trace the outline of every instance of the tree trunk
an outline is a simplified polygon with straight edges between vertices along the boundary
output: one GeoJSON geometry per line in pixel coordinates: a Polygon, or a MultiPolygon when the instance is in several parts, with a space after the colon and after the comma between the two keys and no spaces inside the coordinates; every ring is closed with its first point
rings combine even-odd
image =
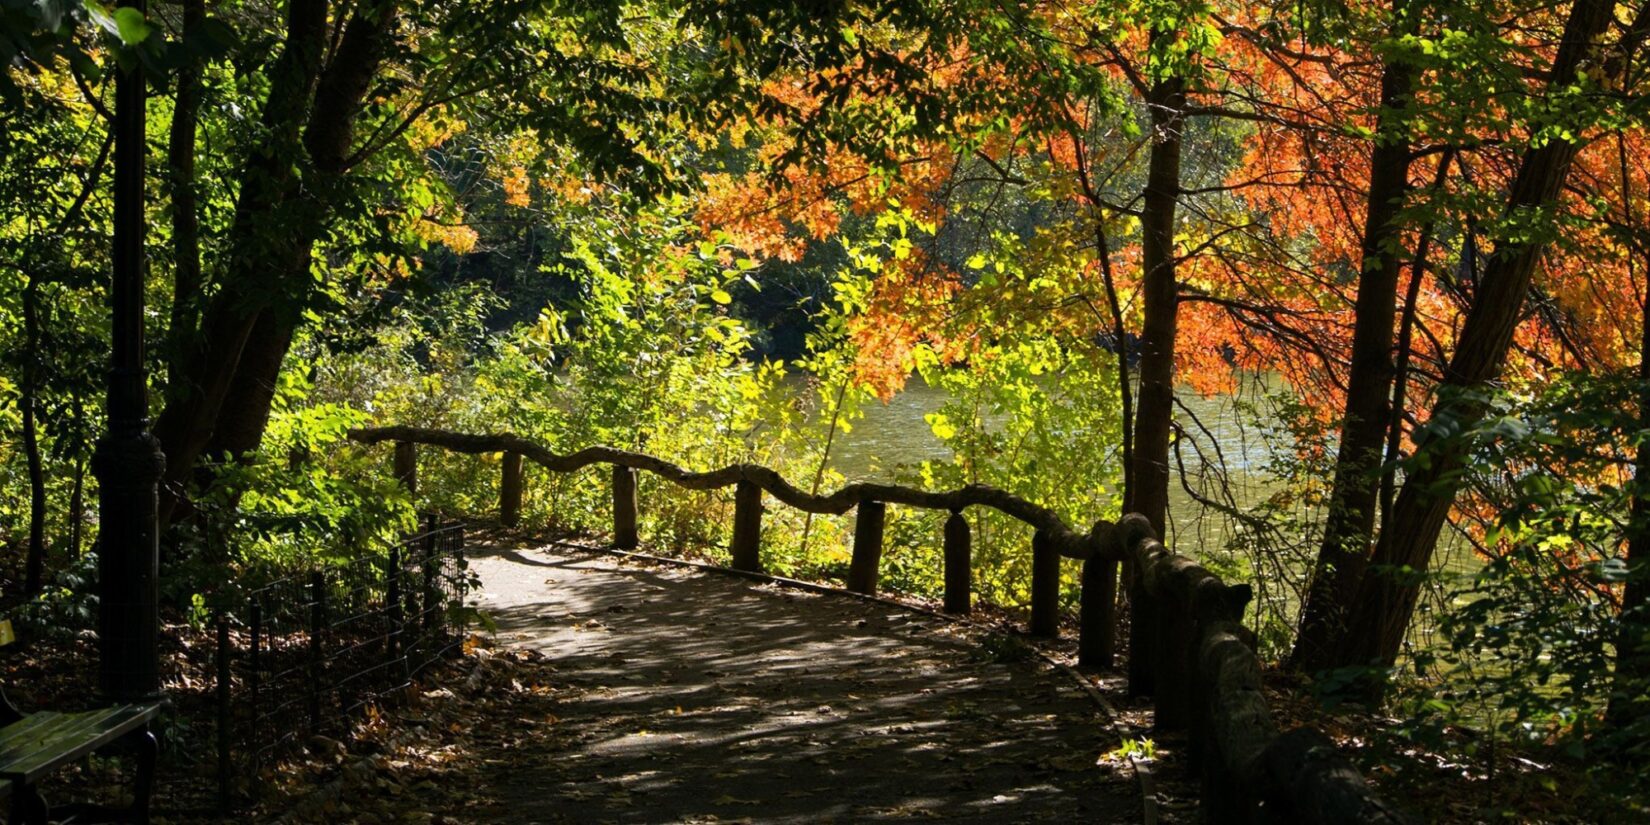
{"type": "Polygon", "coordinates": [[[1355,595],[1372,539],[1379,488],[1379,472],[1389,416],[1394,367],[1392,358],[1395,306],[1400,267],[1401,212],[1408,189],[1412,152],[1407,128],[1414,69],[1403,61],[1393,61],[1384,66],[1376,140],[1371,157],[1371,179],[1361,249],[1362,262],[1355,307],[1355,325],[1336,467],[1323,540],[1303,606],[1301,624],[1290,662],[1296,667],[1311,669],[1323,666],[1329,646],[1339,636],[1351,598],[1355,595]]]}
{"type": "Polygon", "coordinates": [[[237,211],[229,277],[204,312],[199,332],[186,350],[182,378],[154,429],[168,452],[161,514],[168,521],[198,460],[222,425],[222,442],[231,447],[255,447],[267,422],[274,382],[311,284],[311,258],[350,152],[354,122],[385,53],[397,13],[394,1],[358,7],[324,68],[321,60],[327,39],[325,0],[296,0],[289,9],[287,47],[275,71],[264,121],[277,138],[250,160],[237,211]]]}
{"type": "MultiPolygon", "coordinates": [[[[168,173],[171,189],[171,210],[175,265],[172,302],[168,332],[168,360],[175,371],[180,364],[180,357],[195,329],[196,305],[201,284],[198,203],[196,185],[196,140],[198,115],[202,94],[202,69],[199,61],[191,61],[178,70],[175,103],[168,144],[168,173]]],[[[205,18],[204,0],[186,0],[183,4],[183,24],[185,38],[198,31],[205,18]]]]}
{"type": "Polygon", "coordinates": [[[295,168],[301,155],[300,135],[321,70],[327,39],[327,0],[292,0],[287,9],[285,48],[271,73],[271,85],[262,120],[269,136],[245,164],[233,228],[228,276],[203,312],[201,322],[175,357],[165,406],[153,429],[166,454],[166,471],[162,480],[159,513],[162,526],[167,525],[198,459],[215,429],[218,413],[231,384],[246,341],[262,309],[276,297],[293,270],[306,275],[311,245],[305,238],[312,220],[305,209],[290,207],[300,194],[295,168]]]}
{"type": "MultiPolygon", "coordinates": [[[[385,51],[396,4],[392,2],[361,10],[350,22],[338,51],[317,84],[316,101],[304,134],[305,151],[316,174],[308,183],[325,198],[324,189],[336,184],[351,149],[354,121],[385,51]]],[[[250,329],[206,451],[208,455],[241,458],[257,450],[267,425],[280,369],[293,340],[299,318],[297,295],[262,312],[250,329]]],[[[289,272],[288,282],[308,285],[307,271],[289,272]]],[[[319,227],[318,223],[305,240],[304,268],[319,227]]],[[[315,214],[327,213],[327,203],[315,204],[315,214]]]]}
{"type": "Polygon", "coordinates": [[[1143,296],[1144,314],[1141,343],[1140,380],[1133,449],[1133,465],[1125,511],[1144,514],[1158,536],[1168,537],[1165,531],[1169,477],[1169,446],[1174,389],[1173,382],[1178,313],[1178,287],[1174,239],[1179,195],[1183,131],[1185,122],[1185,82],[1181,77],[1170,76],[1156,82],[1148,101],[1153,132],[1142,218],[1143,296]]]}
{"type": "MultiPolygon", "coordinates": [[[[1650,581],[1646,581],[1646,566],[1650,561],[1650,442],[1641,441],[1636,448],[1627,551],[1627,575],[1622,598],[1613,689],[1606,713],[1607,723],[1618,728],[1644,717],[1650,710],[1644,698],[1644,688],[1650,681],[1650,647],[1644,643],[1650,624],[1646,619],[1646,606],[1650,601],[1650,581]]],[[[1650,430],[1650,253],[1643,257],[1646,290],[1641,307],[1641,325],[1638,405],[1639,427],[1650,430]]],[[[1617,137],[1622,185],[1622,202],[1627,214],[1626,225],[1633,227],[1635,220],[1625,142],[1619,132],[1617,137]]]]}
{"type": "Polygon", "coordinates": [[[85,503],[84,498],[86,465],[84,459],[77,459],[75,463],[69,506],[70,512],[69,535],[69,551],[72,559],[80,559],[84,552],[85,503]]]}
{"type": "MultiPolygon", "coordinates": [[[[1396,660],[1433,551],[1461,483],[1458,474],[1462,461],[1458,445],[1420,444],[1417,451],[1430,449],[1430,461],[1412,470],[1398,495],[1390,523],[1394,529],[1380,537],[1370,567],[1359,588],[1342,642],[1334,647],[1330,664],[1391,666],[1396,660]]],[[[1470,428],[1483,418],[1483,403],[1472,396],[1499,376],[1545,243],[1521,239],[1501,242],[1490,258],[1434,402],[1431,420],[1453,421],[1458,429],[1470,428]]],[[[1508,215],[1532,214],[1555,204],[1579,145],[1556,138],[1525,153],[1510,191],[1508,215]]],[[[1587,58],[1601,49],[1597,42],[1612,19],[1614,4],[1605,0],[1575,0],[1551,74],[1557,82],[1568,84],[1587,58]]]]}
{"type": "MultiPolygon", "coordinates": [[[[1650,709],[1645,706],[1644,687],[1650,680],[1650,647],[1644,643],[1650,623],[1646,621],[1646,606],[1650,601],[1650,581],[1646,581],[1646,566],[1650,559],[1650,443],[1642,442],[1637,446],[1634,467],[1634,496],[1632,501],[1627,553],[1627,577],[1622,599],[1613,689],[1606,717],[1612,726],[1618,727],[1645,716],[1650,709]]],[[[1641,335],[1641,361],[1638,372],[1640,386],[1638,403],[1641,428],[1650,428],[1650,296],[1641,309],[1644,319],[1641,335]]]]}
{"type": "Polygon", "coordinates": [[[47,502],[46,485],[37,424],[37,410],[39,402],[39,363],[43,357],[39,326],[38,276],[29,272],[23,292],[23,316],[25,331],[20,405],[22,414],[22,434],[30,492],[30,506],[24,582],[24,594],[32,595],[40,591],[44,583],[45,545],[45,525],[47,502]]]}
{"type": "Polygon", "coordinates": [[[250,332],[206,452],[207,456],[240,459],[257,450],[267,425],[280,368],[291,343],[294,331],[292,324],[282,319],[283,313],[271,310],[261,314],[250,332]]]}

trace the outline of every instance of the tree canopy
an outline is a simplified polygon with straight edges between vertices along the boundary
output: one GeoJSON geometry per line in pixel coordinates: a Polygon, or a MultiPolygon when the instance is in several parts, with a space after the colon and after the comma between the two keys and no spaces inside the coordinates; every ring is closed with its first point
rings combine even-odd
{"type": "MultiPolygon", "coordinates": [[[[414,507],[341,433],[364,422],[519,432],[571,450],[596,442],[672,455],[684,465],[765,460],[822,489],[845,474],[839,455],[854,429],[920,392],[938,391],[920,426],[892,437],[928,448],[851,468],[933,488],[976,482],[1005,487],[1081,523],[1138,511],[1180,551],[1271,585],[1252,610],[1261,648],[1326,689],[1400,702],[1459,677],[1466,659],[1517,675],[1560,658],[1567,691],[1475,692],[1471,712],[1536,741],[1641,742],[1650,666],[1643,614],[1650,462],[1650,167],[1646,167],[1646,4],[1456,0],[1258,5],[1219,0],[768,2],[521,0],[479,4],[442,0],[187,0],[114,8],[88,0],[0,0],[0,540],[23,561],[19,588],[33,596],[76,569],[95,538],[86,465],[103,422],[100,363],[107,350],[113,75],[136,60],[150,76],[147,280],[154,429],[167,457],[161,504],[169,598],[183,605],[217,575],[288,560],[316,529],[384,540],[414,507]],[[1505,631],[1536,652],[1517,662],[1487,639],[1505,631]],[[1203,420],[1203,399],[1229,399],[1229,422],[1203,420]],[[207,547],[224,527],[244,533],[232,553],[207,547]]],[[[842,527],[801,516],[779,529],[793,573],[830,577],[845,559],[842,527]]],[[[981,592],[1012,606],[1029,537],[995,523],[981,592]]],[[[726,503],[688,495],[658,512],[648,528],[679,546],[722,539],[697,513],[726,503]]],[[[585,527],[600,501],[555,481],[534,507],[543,521],[585,527]]],[[[465,511],[482,482],[454,466],[440,470],[418,504],[465,511]]],[[[911,558],[906,586],[933,588],[933,564],[911,558]]],[[[915,516],[892,527],[910,540],[930,527],[915,516]]]]}

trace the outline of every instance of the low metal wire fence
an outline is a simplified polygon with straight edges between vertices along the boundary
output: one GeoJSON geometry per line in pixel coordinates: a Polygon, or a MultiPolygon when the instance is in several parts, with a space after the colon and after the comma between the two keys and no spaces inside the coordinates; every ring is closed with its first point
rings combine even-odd
{"type": "Polygon", "coordinates": [[[344,735],[373,708],[391,701],[436,663],[459,649],[475,611],[469,597],[475,582],[464,555],[464,526],[454,523],[440,524],[431,516],[423,530],[392,546],[385,554],[363,555],[277,578],[249,592],[239,610],[220,614],[217,625],[217,770],[219,807],[228,810],[234,806],[237,774],[259,782],[265,767],[315,736],[344,735]]]}

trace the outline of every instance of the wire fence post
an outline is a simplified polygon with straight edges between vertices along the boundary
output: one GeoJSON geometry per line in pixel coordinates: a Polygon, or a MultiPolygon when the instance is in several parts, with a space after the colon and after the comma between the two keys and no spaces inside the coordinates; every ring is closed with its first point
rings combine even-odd
{"type": "Polygon", "coordinates": [[[420,626],[423,630],[431,629],[434,619],[433,613],[439,597],[435,589],[436,570],[435,565],[437,546],[437,518],[433,513],[426,516],[425,533],[423,543],[423,555],[421,567],[422,588],[420,626]]]}
{"type": "Polygon", "coordinates": [[[319,570],[311,573],[311,609],[309,635],[309,671],[308,704],[310,733],[314,734],[320,731],[322,664],[322,639],[325,623],[325,578],[319,570]]]}
{"type": "Polygon", "coordinates": [[[455,589],[459,610],[457,615],[461,624],[459,629],[461,636],[467,629],[469,615],[463,610],[467,604],[468,587],[467,564],[465,553],[465,545],[466,537],[464,527],[460,526],[456,528],[453,542],[455,589]]]}
{"type": "Polygon", "coordinates": [[[260,768],[261,745],[259,740],[261,707],[261,641],[263,633],[262,607],[260,602],[254,598],[249,607],[250,623],[249,685],[250,703],[248,740],[250,754],[251,774],[256,777],[260,768]]]}
{"type": "Polygon", "coordinates": [[[216,676],[215,695],[216,699],[217,803],[220,814],[227,815],[231,808],[230,773],[231,768],[230,743],[231,706],[230,627],[228,615],[219,613],[216,624],[216,676]]]}
{"type": "MultiPolygon", "coordinates": [[[[390,546],[386,567],[386,612],[388,627],[386,638],[386,663],[390,663],[402,655],[403,609],[401,544],[395,543],[390,546]]],[[[390,670],[391,678],[394,679],[394,671],[390,670]]],[[[405,675],[403,665],[401,676],[405,675]]]]}

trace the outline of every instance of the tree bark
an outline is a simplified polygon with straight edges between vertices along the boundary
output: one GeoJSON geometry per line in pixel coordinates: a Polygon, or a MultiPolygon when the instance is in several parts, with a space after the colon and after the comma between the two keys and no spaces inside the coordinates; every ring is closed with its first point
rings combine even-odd
{"type": "MultiPolygon", "coordinates": [[[[1462,459],[1457,444],[1422,444],[1416,450],[1430,452],[1430,461],[1411,470],[1395,502],[1391,522],[1394,529],[1380,537],[1367,574],[1360,585],[1341,643],[1335,647],[1329,664],[1390,666],[1395,662],[1436,543],[1459,488],[1462,459]]],[[[1500,242],[1490,258],[1435,400],[1430,419],[1453,422],[1458,429],[1468,429],[1483,418],[1483,403],[1474,396],[1500,374],[1546,242],[1523,238],[1500,242]]],[[[1511,189],[1507,213],[1512,216],[1537,212],[1555,204],[1580,145],[1556,138],[1525,152],[1511,189]]],[[[1555,83],[1568,83],[1602,48],[1597,42],[1612,20],[1614,4],[1605,0],[1575,0],[1551,74],[1555,83]]]]}
{"type": "Polygon", "coordinates": [[[293,324],[283,318],[284,313],[270,309],[260,314],[249,333],[227,395],[205,453],[208,457],[239,459],[257,450],[268,421],[281,365],[290,346],[294,332],[293,324]]]}
{"type": "MultiPolygon", "coordinates": [[[[202,96],[202,67],[198,61],[190,61],[177,71],[175,103],[168,144],[168,173],[171,189],[171,211],[175,266],[167,353],[173,376],[178,375],[182,354],[195,327],[196,305],[201,285],[198,203],[196,184],[196,145],[198,114],[202,96]]],[[[183,0],[183,24],[185,38],[198,31],[205,18],[204,0],[183,0]]]]}
{"type": "Polygon", "coordinates": [[[176,358],[165,407],[153,429],[166,454],[166,471],[162,481],[159,512],[162,527],[167,524],[200,455],[212,436],[220,409],[229,390],[246,341],[261,310],[279,290],[283,275],[308,264],[310,244],[303,241],[303,210],[282,209],[300,194],[295,171],[301,150],[300,135],[320,73],[327,40],[327,0],[292,0],[287,9],[285,46],[271,73],[271,85],[262,120],[269,136],[246,162],[231,235],[230,274],[203,312],[200,324],[176,358]]]}
{"type": "Polygon", "coordinates": [[[167,450],[167,490],[163,496],[162,519],[169,518],[198,458],[217,441],[235,455],[257,447],[268,418],[274,385],[312,283],[309,273],[312,254],[347,164],[355,119],[387,50],[398,4],[384,1],[359,7],[351,18],[329,63],[320,63],[326,42],[326,2],[303,0],[289,10],[288,39],[265,112],[265,123],[281,137],[270,151],[252,158],[237,211],[231,273],[204,313],[200,330],[188,352],[183,375],[187,383],[168,404],[155,428],[167,450]],[[293,174],[294,160],[307,174],[293,174]]]}
{"type": "MultiPolygon", "coordinates": [[[[1622,598],[1613,689],[1606,717],[1611,725],[1618,727],[1645,716],[1650,711],[1643,696],[1645,685],[1650,682],[1650,647],[1644,643],[1650,623],[1646,621],[1646,606],[1650,601],[1650,581],[1646,581],[1646,568],[1650,561],[1650,443],[1642,442],[1637,446],[1634,465],[1634,496],[1631,505],[1627,554],[1627,576],[1622,598]]],[[[1650,428],[1650,296],[1641,309],[1644,319],[1641,341],[1641,361],[1638,371],[1640,385],[1638,403],[1640,428],[1650,428]]]]}
{"type": "MultiPolygon", "coordinates": [[[[1387,431],[1394,366],[1392,356],[1397,288],[1400,270],[1401,212],[1407,194],[1412,154],[1407,125],[1415,71],[1408,63],[1396,59],[1384,66],[1376,138],[1371,157],[1371,172],[1366,219],[1361,246],[1362,263],[1355,306],[1355,323],[1337,460],[1324,535],[1302,610],[1301,624],[1290,660],[1294,666],[1311,670],[1323,665],[1332,641],[1339,636],[1351,598],[1355,595],[1372,539],[1377,508],[1382,450],[1387,431]]],[[[1400,21],[1399,30],[1411,28],[1400,21]]]]}
{"type": "Polygon", "coordinates": [[[20,405],[22,414],[22,435],[30,493],[30,505],[24,583],[24,593],[31,595],[39,592],[43,585],[46,548],[45,543],[45,524],[47,504],[46,485],[37,424],[37,410],[39,402],[39,364],[43,356],[39,325],[39,277],[28,272],[23,292],[23,316],[25,331],[20,405]]]}
{"type": "Polygon", "coordinates": [[[1178,314],[1178,287],[1174,239],[1178,204],[1186,96],[1184,78],[1172,75],[1156,82],[1148,99],[1153,135],[1142,213],[1143,319],[1139,371],[1140,377],[1129,491],[1125,511],[1143,514],[1158,536],[1168,537],[1165,531],[1169,478],[1169,446],[1174,389],[1173,383],[1178,314]]]}
{"type": "MultiPolygon", "coordinates": [[[[1650,624],[1646,619],[1646,605],[1650,603],[1650,581],[1645,580],[1650,562],[1650,442],[1641,442],[1636,448],[1626,563],[1627,567],[1616,645],[1616,664],[1613,688],[1606,715],[1608,724],[1619,728],[1650,713],[1643,695],[1645,686],[1650,680],[1650,647],[1644,643],[1650,624]]],[[[1650,253],[1643,256],[1646,289],[1641,307],[1640,364],[1637,373],[1639,427],[1650,430],[1650,253]]],[[[1625,142],[1619,132],[1617,137],[1622,187],[1622,202],[1630,228],[1635,222],[1625,142]]]]}

